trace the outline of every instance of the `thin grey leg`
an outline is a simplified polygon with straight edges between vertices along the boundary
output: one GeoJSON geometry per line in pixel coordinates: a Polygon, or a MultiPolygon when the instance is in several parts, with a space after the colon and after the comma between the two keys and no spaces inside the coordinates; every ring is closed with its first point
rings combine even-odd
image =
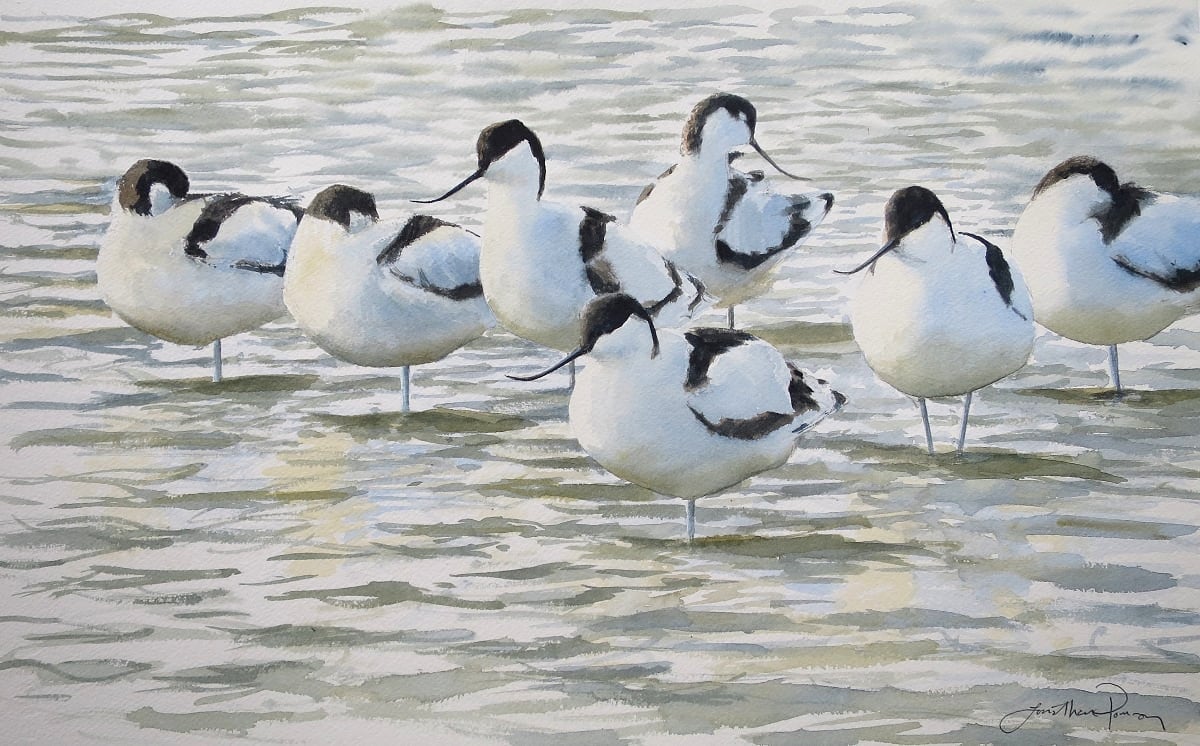
{"type": "Polygon", "coordinates": [[[934,445],[932,437],[930,424],[928,416],[926,401],[924,398],[918,398],[917,400],[924,427],[927,444],[928,452],[931,456],[935,455],[934,445]]]}
{"type": "Polygon", "coordinates": [[[222,368],[222,339],[217,339],[213,344],[213,369],[212,380],[215,384],[221,382],[223,377],[222,368]]]}
{"type": "Polygon", "coordinates": [[[695,499],[686,500],[686,527],[687,543],[692,543],[695,536],[695,499]]]}
{"type": "Polygon", "coordinates": [[[573,390],[575,385],[576,375],[576,361],[572,361],[568,364],[569,384],[569,389],[573,390]]]}
{"type": "Polygon", "coordinates": [[[401,378],[402,412],[406,413],[410,411],[411,371],[410,366],[403,366],[401,369],[401,378]]]}
{"type": "Polygon", "coordinates": [[[735,328],[735,315],[734,306],[730,305],[727,311],[728,324],[728,328],[733,329],[735,328]]]}
{"type": "Polygon", "coordinates": [[[965,395],[959,435],[957,446],[957,454],[962,455],[963,453],[967,429],[968,417],[972,400],[973,392],[969,392],[965,395]]]}
{"type": "Polygon", "coordinates": [[[1118,361],[1117,345],[1109,345],[1108,352],[1110,379],[1114,389],[1117,393],[1121,393],[1122,389],[1120,381],[1118,361]]]}

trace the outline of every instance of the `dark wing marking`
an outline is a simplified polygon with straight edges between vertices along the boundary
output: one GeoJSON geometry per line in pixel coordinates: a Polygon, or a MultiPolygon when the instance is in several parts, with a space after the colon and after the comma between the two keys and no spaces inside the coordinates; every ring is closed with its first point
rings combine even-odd
{"type": "Polygon", "coordinates": [[[214,194],[203,208],[185,239],[185,254],[195,258],[207,258],[207,253],[200,245],[210,242],[217,236],[222,224],[240,208],[252,203],[261,202],[277,208],[291,211],[298,222],[303,215],[303,209],[298,206],[293,199],[284,197],[252,197],[238,193],[214,194]]]}
{"type": "Polygon", "coordinates": [[[611,265],[604,259],[600,258],[585,266],[585,273],[590,286],[595,294],[602,295],[621,291],[620,284],[611,265]]]}
{"type": "Polygon", "coordinates": [[[1028,320],[1027,316],[1013,306],[1012,301],[1012,294],[1015,287],[1010,267],[1001,250],[993,244],[985,242],[987,246],[986,253],[986,261],[989,268],[989,274],[997,290],[1005,304],[1022,319],[1028,320]]]}
{"type": "Polygon", "coordinates": [[[376,260],[379,265],[386,268],[396,278],[419,289],[451,300],[460,301],[481,296],[483,292],[481,282],[464,283],[451,287],[440,286],[432,282],[423,271],[419,271],[415,277],[400,271],[396,265],[402,254],[404,249],[426,235],[441,227],[459,227],[453,224],[428,215],[415,215],[407,221],[400,231],[379,254],[376,260]]]}
{"type": "Polygon", "coordinates": [[[1150,271],[1135,266],[1125,256],[1117,256],[1112,259],[1117,265],[1131,274],[1151,280],[1171,290],[1182,293],[1188,293],[1200,287],[1200,267],[1189,269],[1175,267],[1173,274],[1167,275],[1150,271]]]}
{"type": "Polygon", "coordinates": [[[688,309],[689,313],[694,312],[699,305],[703,302],[706,291],[706,287],[700,279],[692,275],[688,274],[686,279],[694,286],[695,294],[688,305],[688,309]]]}
{"type": "Polygon", "coordinates": [[[635,203],[635,206],[648,198],[653,191],[657,182],[673,173],[677,165],[672,165],[667,169],[653,182],[645,187],[639,195],[635,203]]]}
{"type": "Polygon", "coordinates": [[[607,224],[617,219],[613,216],[583,205],[582,209],[585,215],[579,226],[580,250],[581,256],[585,264],[590,262],[603,251],[607,224]]]}
{"type": "Polygon", "coordinates": [[[283,278],[286,267],[286,261],[275,264],[266,264],[249,260],[239,260],[231,265],[234,269],[240,269],[255,272],[262,274],[273,274],[283,278]]]}
{"type": "Polygon", "coordinates": [[[684,384],[685,390],[693,390],[707,383],[709,367],[720,354],[739,346],[757,340],[754,336],[742,331],[722,328],[700,328],[685,332],[685,337],[690,347],[687,377],[684,384]]]}
{"type": "Polygon", "coordinates": [[[1124,229],[1132,219],[1140,215],[1142,206],[1148,204],[1154,200],[1153,193],[1130,183],[1126,183],[1116,190],[1112,197],[1112,204],[1105,210],[1092,215],[1100,224],[1102,238],[1105,244],[1110,244],[1124,229]]]}
{"type": "Polygon", "coordinates": [[[788,361],[787,366],[791,375],[788,389],[791,403],[795,414],[819,409],[819,404],[813,397],[814,391],[807,383],[802,372],[793,364],[788,361]]]}
{"type": "Polygon", "coordinates": [[[727,188],[726,199],[717,223],[714,227],[713,234],[717,235],[724,229],[731,217],[734,209],[748,191],[750,181],[739,174],[734,174],[729,179],[727,188]]]}
{"type": "Polygon", "coordinates": [[[598,295],[620,291],[620,285],[613,268],[603,255],[603,251],[608,223],[616,221],[615,217],[589,207],[583,206],[584,218],[580,221],[579,228],[580,254],[585,266],[585,272],[592,290],[598,295]]]}
{"type": "Polygon", "coordinates": [[[465,283],[449,288],[436,285],[429,280],[423,271],[419,271],[416,277],[400,272],[394,267],[389,267],[389,272],[398,279],[419,289],[451,300],[460,301],[481,296],[483,292],[481,282],[465,283]]]}
{"type": "MultiPolygon", "coordinates": [[[[594,293],[601,295],[622,291],[621,284],[612,265],[603,254],[607,231],[607,224],[615,221],[616,217],[583,205],[584,216],[579,225],[579,248],[587,279],[594,293]]],[[[651,315],[656,315],[664,308],[683,296],[684,278],[672,262],[663,259],[664,266],[673,284],[673,288],[665,297],[644,306],[651,315]]],[[[687,279],[695,286],[697,292],[688,307],[693,310],[703,299],[704,286],[688,274],[687,279]]]]}
{"type": "MultiPolygon", "coordinates": [[[[747,271],[756,268],[776,255],[790,248],[798,241],[810,232],[812,225],[803,215],[810,205],[808,198],[798,198],[789,208],[789,226],[779,244],[763,252],[747,253],[736,250],[720,237],[715,242],[716,254],[719,262],[733,264],[747,271]]],[[[735,174],[730,177],[725,203],[713,234],[718,235],[726,227],[736,207],[748,192],[750,183],[756,183],[764,178],[762,172],[758,171],[747,174],[735,174]]]]}
{"type": "Polygon", "coordinates": [[[414,215],[405,224],[399,232],[393,239],[378,255],[376,260],[379,265],[389,265],[397,261],[405,248],[424,236],[441,227],[452,226],[454,225],[434,217],[425,215],[414,215]]]}
{"type": "Polygon", "coordinates": [[[985,248],[985,260],[989,270],[989,275],[1002,301],[1022,319],[1029,320],[1026,316],[1014,307],[1012,303],[1012,296],[1015,286],[1010,266],[999,247],[981,236],[965,231],[958,231],[959,236],[967,236],[981,243],[985,248]]]}
{"type": "MultiPolygon", "coordinates": [[[[771,434],[788,425],[801,413],[820,410],[820,405],[813,396],[814,391],[804,379],[803,373],[792,363],[787,363],[791,376],[788,389],[793,411],[789,414],[767,411],[749,418],[724,418],[714,423],[710,421],[689,404],[689,408],[695,417],[710,432],[716,435],[741,440],[756,440],[771,434]]],[[[835,407],[839,408],[846,402],[846,396],[834,391],[835,407]]],[[[734,330],[718,329],[706,329],[697,331],[712,332],[730,332],[734,330]]],[[[812,423],[807,423],[794,431],[801,432],[809,427],[812,423]]],[[[689,363],[689,378],[693,370],[689,363]]]]}
{"type": "Polygon", "coordinates": [[[673,283],[673,288],[669,293],[657,302],[647,305],[646,309],[652,316],[656,316],[661,310],[681,297],[683,293],[683,280],[674,263],[668,260],[663,260],[666,268],[673,283]]]}
{"type": "Polygon", "coordinates": [[[1000,249],[995,244],[987,243],[985,259],[989,270],[989,274],[997,290],[1005,304],[1011,307],[1011,299],[1014,288],[1014,283],[1009,265],[1000,249]]]}
{"type": "Polygon", "coordinates": [[[723,418],[715,423],[711,422],[689,404],[689,408],[697,420],[710,432],[716,435],[741,440],[756,440],[771,434],[790,423],[793,419],[793,415],[773,412],[765,412],[750,418],[741,419],[733,418],[723,418]]]}

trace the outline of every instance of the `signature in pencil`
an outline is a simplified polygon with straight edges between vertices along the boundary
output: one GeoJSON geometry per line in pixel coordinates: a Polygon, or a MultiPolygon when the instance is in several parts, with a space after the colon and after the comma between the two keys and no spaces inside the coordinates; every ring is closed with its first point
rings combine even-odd
{"type": "Polygon", "coordinates": [[[1121,718],[1133,718],[1139,721],[1155,721],[1164,733],[1166,728],[1163,718],[1157,715],[1138,712],[1128,709],[1129,693],[1122,687],[1116,683],[1106,682],[1097,686],[1097,694],[1107,698],[1107,707],[1088,707],[1078,705],[1075,699],[1069,699],[1058,704],[1046,705],[1040,702],[1032,706],[1013,711],[1001,718],[999,726],[1004,733],[1010,734],[1019,730],[1035,717],[1097,718],[1106,719],[1108,729],[1111,730],[1115,721],[1121,718]]]}

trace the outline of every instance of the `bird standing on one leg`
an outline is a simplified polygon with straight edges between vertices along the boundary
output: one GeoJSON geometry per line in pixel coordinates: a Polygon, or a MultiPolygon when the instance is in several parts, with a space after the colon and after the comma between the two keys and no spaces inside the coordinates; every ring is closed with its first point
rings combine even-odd
{"type": "Polygon", "coordinates": [[[1012,242],[1014,259],[1029,281],[1035,320],[1056,334],[1082,343],[1107,346],[1110,379],[1115,390],[1121,392],[1117,348],[1120,343],[1148,339],[1186,315],[1200,311],[1200,198],[1152,192],[1130,183],[1121,183],[1112,167],[1090,156],[1076,156],[1059,163],[1042,178],[1017,223],[1012,242]]]}
{"type": "Polygon", "coordinates": [[[590,301],[582,317],[583,334],[578,347],[555,365],[537,375],[510,378],[533,381],[587,354],[590,362],[580,371],[568,408],[572,431],[586,452],[612,474],[654,491],[687,500],[687,540],[695,536],[694,503],[697,498],[723,490],[755,474],[784,464],[795,449],[800,434],[841,406],[846,399],[823,381],[803,372],[769,344],[749,334],[729,329],[658,330],[642,304],[626,294],[609,294],[590,301]]]}
{"type": "Polygon", "coordinates": [[[190,194],[189,178],[180,167],[167,161],[146,159],[137,161],[118,179],[110,223],[97,257],[97,283],[104,301],[127,323],[144,332],[173,343],[198,346],[214,344],[213,381],[221,380],[221,338],[253,329],[284,315],[283,278],[290,243],[304,211],[288,197],[253,197],[238,193],[190,194]]]}
{"type": "Polygon", "coordinates": [[[341,360],[369,367],[401,367],[402,411],[409,411],[411,366],[435,362],[482,334],[495,322],[483,297],[479,276],[479,238],[461,227],[421,214],[404,221],[379,222],[373,195],[347,185],[333,185],[320,192],[312,201],[293,241],[291,262],[285,280],[284,301],[304,333],[326,352],[341,360]]]}

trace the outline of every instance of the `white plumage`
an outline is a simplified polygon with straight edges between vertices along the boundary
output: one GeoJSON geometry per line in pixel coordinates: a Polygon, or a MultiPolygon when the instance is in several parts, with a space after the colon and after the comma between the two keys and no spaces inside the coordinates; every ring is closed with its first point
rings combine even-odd
{"type": "Polygon", "coordinates": [[[1055,333],[1082,343],[1109,346],[1110,370],[1115,388],[1120,389],[1116,350],[1117,344],[1150,338],[1183,316],[1200,310],[1200,198],[1152,192],[1129,183],[1121,184],[1110,166],[1090,156],[1076,156],[1056,166],[1041,180],[1018,222],[1013,237],[1013,258],[1028,278],[1036,321],[1055,333]]]}
{"type": "Polygon", "coordinates": [[[514,119],[484,128],[478,139],[478,170],[435,202],[446,198],[476,179],[487,178],[488,204],[484,224],[480,266],[484,295],[499,321],[516,335],[565,352],[580,340],[580,319],[584,305],[599,294],[618,291],[628,293],[642,303],[662,325],[680,324],[704,306],[703,285],[665,260],[646,244],[627,235],[614,217],[593,209],[550,202],[542,199],[546,164],[540,140],[525,125],[514,119]]]}
{"type": "Polygon", "coordinates": [[[654,491],[688,500],[688,537],[694,534],[694,499],[729,487],[755,474],[784,464],[796,447],[798,435],[842,405],[846,399],[827,384],[789,364],[773,346],[746,333],[726,329],[658,330],[640,304],[625,294],[600,296],[589,303],[584,313],[582,342],[576,350],[546,372],[518,380],[533,380],[586,353],[590,359],[578,377],[569,406],[571,429],[587,453],[613,474],[654,491]]]}
{"type": "Polygon", "coordinates": [[[218,344],[214,350],[214,380],[220,380],[220,339],[253,329],[285,314],[282,293],[287,252],[302,211],[289,198],[251,197],[235,193],[189,195],[188,177],[179,167],[166,161],[140,160],[118,180],[110,224],[98,253],[97,280],[101,296],[114,312],[133,327],[167,341],[188,345],[218,344]]]}
{"type": "MultiPolygon", "coordinates": [[[[359,365],[376,367],[417,365],[435,362],[480,335],[495,322],[482,295],[479,277],[479,242],[476,236],[462,228],[427,216],[414,216],[405,221],[379,222],[374,197],[364,191],[336,184],[316,195],[296,232],[285,282],[284,297],[287,307],[305,334],[333,357],[359,365]]],[[[405,410],[409,387],[404,386],[405,410]]]]}
{"type": "Polygon", "coordinates": [[[772,270],[820,224],[832,207],[834,196],[826,191],[786,191],[759,171],[743,172],[732,166],[731,150],[750,145],[773,166],[778,167],[755,141],[756,109],[747,99],[729,94],[716,94],[697,103],[683,131],[680,160],[643,191],[631,216],[630,227],[666,257],[701,279],[720,306],[729,307],[732,320],[732,306],[766,291],[772,279],[772,270]]]}
{"type": "Polygon", "coordinates": [[[853,295],[850,312],[854,336],[870,367],[889,385],[919,400],[930,454],[933,450],[924,398],[967,395],[957,450],[963,449],[971,393],[1022,368],[1031,352],[1034,334],[1030,299],[1021,274],[1008,264],[999,248],[975,234],[955,233],[943,205],[933,192],[916,186],[896,191],[885,209],[884,247],[850,273],[870,268],[853,295]]]}

